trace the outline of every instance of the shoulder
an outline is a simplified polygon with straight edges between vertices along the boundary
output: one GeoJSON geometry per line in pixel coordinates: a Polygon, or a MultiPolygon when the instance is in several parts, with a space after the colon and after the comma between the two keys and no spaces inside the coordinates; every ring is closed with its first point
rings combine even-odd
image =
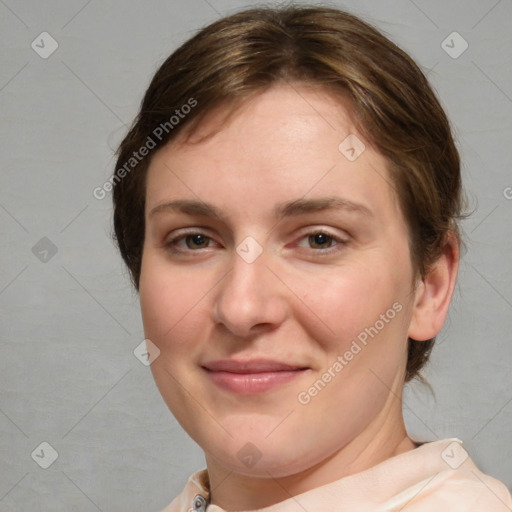
{"type": "Polygon", "coordinates": [[[483,510],[490,512],[506,512],[512,510],[512,497],[508,489],[502,482],[495,478],[480,471],[477,467],[473,465],[453,473],[446,480],[439,492],[440,498],[444,500],[447,504],[454,504],[450,509],[454,511],[463,510],[466,512],[479,512],[483,510]]]}
{"type": "MultiPolygon", "coordinates": [[[[512,512],[512,496],[504,483],[480,470],[463,447],[460,440],[454,438],[426,444],[414,451],[419,455],[423,453],[421,458],[427,461],[428,469],[416,483],[408,489],[408,512],[446,511],[457,512],[512,512]]],[[[417,464],[421,460],[415,460],[417,464]]]]}

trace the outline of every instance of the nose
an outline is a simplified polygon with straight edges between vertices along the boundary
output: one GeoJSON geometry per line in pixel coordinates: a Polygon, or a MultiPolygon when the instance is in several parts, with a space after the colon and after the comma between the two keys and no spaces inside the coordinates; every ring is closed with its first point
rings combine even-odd
{"type": "Polygon", "coordinates": [[[218,285],[213,311],[215,324],[221,324],[235,336],[240,337],[249,337],[262,330],[275,328],[283,322],[287,313],[286,288],[276,275],[276,272],[270,269],[268,259],[264,251],[256,260],[249,263],[237,253],[233,252],[231,263],[231,270],[218,285]]]}

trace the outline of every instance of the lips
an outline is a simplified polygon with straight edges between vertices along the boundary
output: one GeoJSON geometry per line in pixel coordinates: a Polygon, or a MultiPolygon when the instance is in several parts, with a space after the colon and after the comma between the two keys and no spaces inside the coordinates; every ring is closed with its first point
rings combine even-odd
{"type": "Polygon", "coordinates": [[[223,360],[213,361],[202,365],[209,370],[235,373],[242,374],[248,374],[268,372],[290,371],[304,369],[305,367],[295,365],[291,365],[275,361],[262,359],[254,359],[249,361],[223,360]]]}
{"type": "Polygon", "coordinates": [[[202,366],[213,383],[222,389],[237,394],[253,394],[262,393],[285,384],[293,380],[308,370],[305,366],[289,364],[277,361],[264,359],[255,359],[243,361],[230,359],[228,360],[218,360],[205,363],[202,366]]]}

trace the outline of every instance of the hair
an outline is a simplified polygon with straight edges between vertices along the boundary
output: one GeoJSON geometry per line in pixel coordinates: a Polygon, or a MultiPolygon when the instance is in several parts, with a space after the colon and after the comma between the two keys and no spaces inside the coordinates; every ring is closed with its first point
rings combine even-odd
{"type": "MultiPolygon", "coordinates": [[[[329,90],[349,104],[354,114],[356,126],[368,141],[386,158],[393,188],[409,229],[409,245],[415,278],[425,276],[438,258],[449,236],[461,241],[458,224],[462,207],[462,192],[459,157],[447,117],[421,69],[409,56],[375,28],[351,14],[333,7],[292,6],[251,8],[221,19],[205,27],[171,54],[156,72],[146,92],[136,119],[117,151],[118,159],[112,181],[113,189],[115,238],[136,289],[139,285],[145,231],[144,216],[146,174],[153,154],[180,133],[192,135],[206,115],[220,107],[231,113],[243,102],[279,83],[299,83],[329,90]],[[143,147],[152,149],[146,158],[139,157],[143,147]]],[[[408,355],[405,382],[417,377],[424,382],[419,372],[429,358],[435,338],[425,341],[408,340],[408,355]]]]}

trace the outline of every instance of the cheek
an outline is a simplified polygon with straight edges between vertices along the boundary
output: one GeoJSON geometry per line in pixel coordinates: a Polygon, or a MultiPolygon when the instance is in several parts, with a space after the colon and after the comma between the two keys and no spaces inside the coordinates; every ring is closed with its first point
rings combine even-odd
{"type": "Polygon", "coordinates": [[[400,286],[393,280],[389,274],[377,269],[369,268],[361,264],[339,269],[326,269],[325,276],[318,275],[312,276],[296,276],[294,290],[302,300],[300,306],[302,310],[301,317],[312,337],[327,348],[341,350],[347,342],[355,337],[365,328],[372,325],[398,300],[400,286]]]}
{"type": "Polygon", "coordinates": [[[335,375],[330,391],[317,401],[316,408],[328,407],[332,400],[342,403],[342,409],[348,411],[355,407],[352,414],[362,414],[356,409],[361,400],[374,400],[377,407],[405,366],[407,355],[407,327],[410,316],[407,300],[409,291],[406,272],[401,275],[392,264],[386,268],[381,265],[366,265],[362,264],[350,265],[350,272],[344,270],[332,271],[323,279],[297,279],[297,283],[301,282],[300,296],[304,298],[300,318],[301,327],[305,330],[309,339],[315,340],[315,346],[321,350],[317,353],[323,367],[318,370],[322,373],[330,368],[335,375]]]}
{"type": "Polygon", "coordinates": [[[200,283],[198,277],[189,276],[184,272],[177,271],[170,272],[165,262],[148,252],[143,258],[139,291],[145,336],[150,339],[163,351],[177,351],[180,347],[190,343],[190,339],[194,339],[193,332],[188,332],[198,324],[197,317],[202,314],[206,301],[204,283],[200,283]]]}

